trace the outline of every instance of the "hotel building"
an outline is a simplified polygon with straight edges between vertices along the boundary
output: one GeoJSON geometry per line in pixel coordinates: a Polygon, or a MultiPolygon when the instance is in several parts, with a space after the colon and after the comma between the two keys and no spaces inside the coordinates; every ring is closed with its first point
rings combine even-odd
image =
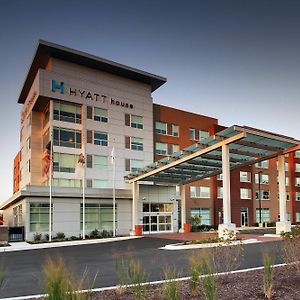
{"type": "MultiPolygon", "coordinates": [[[[64,232],[66,236],[78,236],[82,233],[83,197],[83,185],[85,190],[85,222],[86,234],[94,229],[103,230],[113,230],[113,189],[116,196],[116,224],[117,234],[128,234],[136,229],[137,223],[143,229],[143,233],[176,232],[180,229],[180,186],[140,182],[137,207],[133,206],[133,193],[129,183],[123,177],[196,143],[225,129],[219,125],[217,119],[153,103],[151,93],[167,82],[165,78],[45,41],[40,41],[18,100],[23,106],[20,131],[20,150],[14,160],[14,173],[13,196],[2,204],[5,224],[11,226],[25,226],[25,239],[32,239],[35,232],[48,233],[49,227],[49,206],[50,180],[46,170],[45,156],[47,145],[51,144],[53,149],[52,204],[52,233],[64,232]],[[84,172],[77,172],[78,158],[81,153],[85,158],[84,172]]],[[[279,213],[277,175],[277,158],[231,171],[231,212],[233,224],[241,225],[252,225],[261,221],[277,222],[279,213]]],[[[215,176],[187,184],[185,191],[187,224],[192,216],[199,215],[203,224],[217,225],[222,223],[222,176],[215,176]]],[[[286,170],[287,210],[289,218],[293,223],[300,222],[300,151],[286,154],[286,170]]]]}

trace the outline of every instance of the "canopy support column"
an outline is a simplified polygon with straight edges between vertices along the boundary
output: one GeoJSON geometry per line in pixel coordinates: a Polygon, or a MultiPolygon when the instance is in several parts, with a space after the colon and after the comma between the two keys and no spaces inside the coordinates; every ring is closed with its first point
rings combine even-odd
{"type": "Polygon", "coordinates": [[[218,231],[219,238],[228,239],[230,239],[235,238],[236,230],[236,225],[231,223],[231,204],[230,181],[230,162],[229,145],[227,144],[223,144],[222,147],[222,164],[223,186],[223,224],[219,224],[218,231]]]}
{"type": "Polygon", "coordinates": [[[138,207],[139,199],[139,186],[138,181],[134,181],[132,184],[132,194],[133,198],[132,203],[132,231],[134,234],[135,235],[141,236],[142,234],[142,225],[139,224],[139,211],[138,207]]]}
{"type": "Polygon", "coordinates": [[[287,220],[287,216],[286,197],[285,174],[285,159],[284,155],[280,155],[279,157],[278,155],[278,171],[279,191],[279,207],[280,221],[276,223],[276,234],[281,234],[279,233],[291,231],[291,222],[287,220]]]}
{"type": "Polygon", "coordinates": [[[187,224],[186,221],[186,185],[182,185],[181,188],[181,227],[180,231],[181,233],[190,232],[190,224],[187,224]]]}

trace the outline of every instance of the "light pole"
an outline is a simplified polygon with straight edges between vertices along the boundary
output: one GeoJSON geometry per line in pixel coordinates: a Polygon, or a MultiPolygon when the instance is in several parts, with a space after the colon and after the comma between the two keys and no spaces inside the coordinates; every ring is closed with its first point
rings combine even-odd
{"type": "Polygon", "coordinates": [[[259,187],[258,185],[259,193],[259,222],[261,225],[262,221],[262,215],[261,211],[262,207],[261,202],[261,177],[262,171],[259,171],[258,174],[258,183],[259,187]]]}

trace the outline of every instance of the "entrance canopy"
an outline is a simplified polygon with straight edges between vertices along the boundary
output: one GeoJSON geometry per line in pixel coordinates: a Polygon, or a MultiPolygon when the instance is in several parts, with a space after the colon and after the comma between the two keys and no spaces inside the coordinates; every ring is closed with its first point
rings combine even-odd
{"type": "Polygon", "coordinates": [[[177,185],[182,185],[208,177],[214,176],[222,173],[222,146],[229,145],[229,161],[231,170],[273,158],[293,151],[300,150],[300,141],[294,139],[289,137],[245,126],[234,125],[184,149],[147,166],[139,171],[130,174],[125,177],[130,184],[137,181],[148,181],[156,183],[165,183],[177,185]]]}

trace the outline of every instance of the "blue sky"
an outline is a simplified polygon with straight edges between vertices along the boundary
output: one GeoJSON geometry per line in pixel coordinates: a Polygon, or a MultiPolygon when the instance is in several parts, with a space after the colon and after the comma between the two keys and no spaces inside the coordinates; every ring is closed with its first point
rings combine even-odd
{"type": "Polygon", "coordinates": [[[284,0],[275,0],[269,1],[259,0],[181,1],[147,0],[76,1],[0,0],[0,80],[1,102],[0,118],[1,134],[0,161],[0,201],[7,199],[12,193],[12,179],[13,159],[19,148],[20,105],[17,104],[17,99],[35,50],[39,38],[96,55],[167,77],[168,82],[153,94],[154,102],[218,118],[220,124],[228,126],[233,124],[246,125],[280,133],[300,139],[299,101],[300,97],[300,1],[284,0]]]}

